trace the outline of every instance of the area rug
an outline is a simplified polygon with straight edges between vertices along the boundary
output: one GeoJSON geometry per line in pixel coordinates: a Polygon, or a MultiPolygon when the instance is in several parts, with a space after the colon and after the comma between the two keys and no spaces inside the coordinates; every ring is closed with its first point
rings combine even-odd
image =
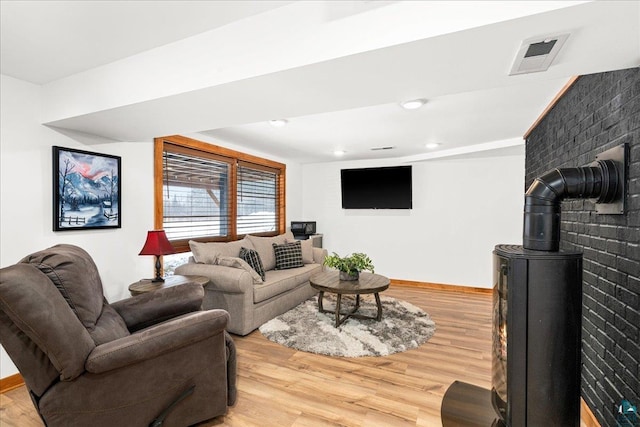
{"type": "MultiPolygon", "coordinates": [[[[384,356],[417,348],[431,338],[435,332],[435,324],[428,314],[421,309],[407,302],[388,297],[381,296],[383,312],[381,321],[350,318],[337,328],[335,326],[335,316],[331,313],[318,313],[317,295],[296,307],[264,324],[258,329],[267,339],[294,349],[318,354],[347,357],[384,356]]],[[[362,296],[358,313],[369,316],[376,316],[377,310],[373,295],[362,296]]],[[[325,294],[323,305],[325,309],[332,310],[335,305],[335,295],[325,294]]],[[[354,298],[342,296],[342,310],[349,310],[355,303],[354,298]]]]}

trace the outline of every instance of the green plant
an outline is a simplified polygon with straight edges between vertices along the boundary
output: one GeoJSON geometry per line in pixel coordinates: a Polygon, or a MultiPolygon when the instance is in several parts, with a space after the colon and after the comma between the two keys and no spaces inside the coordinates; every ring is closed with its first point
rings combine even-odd
{"type": "Polygon", "coordinates": [[[323,264],[329,267],[335,268],[350,275],[354,275],[364,270],[374,272],[374,266],[371,259],[365,253],[354,253],[345,257],[341,257],[336,253],[334,252],[330,255],[325,257],[323,264]]]}

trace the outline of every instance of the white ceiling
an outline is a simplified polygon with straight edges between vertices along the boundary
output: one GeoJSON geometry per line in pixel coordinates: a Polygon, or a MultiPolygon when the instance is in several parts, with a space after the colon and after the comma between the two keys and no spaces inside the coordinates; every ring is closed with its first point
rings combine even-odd
{"type": "Polygon", "coordinates": [[[1,0],[0,5],[2,38],[1,43],[2,73],[37,84],[42,84],[90,69],[154,48],[219,27],[247,16],[260,13],[287,3],[283,1],[169,1],[28,1],[1,0]]]}
{"type": "Polygon", "coordinates": [[[184,134],[222,144],[231,143],[283,158],[303,162],[336,161],[333,150],[345,150],[344,160],[394,158],[409,162],[499,149],[505,152],[522,151],[522,136],[571,76],[638,66],[640,62],[640,1],[513,1],[509,2],[451,1],[298,1],[1,1],[1,74],[43,86],[43,123],[86,143],[105,140],[147,141],[158,135],[184,134]],[[544,72],[513,76],[507,75],[523,39],[565,33],[571,34],[550,68],[544,72]],[[429,102],[419,110],[405,111],[399,107],[400,100],[424,98],[429,102]],[[276,129],[266,122],[274,118],[287,118],[289,125],[276,129]],[[441,144],[435,151],[424,148],[429,141],[441,144]],[[390,146],[394,149],[374,151],[370,148],[390,146]]]}

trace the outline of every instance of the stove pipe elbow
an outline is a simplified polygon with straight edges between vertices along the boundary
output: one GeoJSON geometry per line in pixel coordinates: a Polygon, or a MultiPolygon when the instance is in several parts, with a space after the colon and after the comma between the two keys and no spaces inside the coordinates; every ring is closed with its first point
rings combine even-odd
{"type": "Polygon", "coordinates": [[[609,203],[615,199],[619,192],[618,175],[615,162],[611,160],[599,160],[590,166],[582,167],[554,169],[535,179],[525,194],[523,241],[523,248],[541,251],[559,251],[561,202],[565,199],[596,199],[596,203],[609,203]]]}

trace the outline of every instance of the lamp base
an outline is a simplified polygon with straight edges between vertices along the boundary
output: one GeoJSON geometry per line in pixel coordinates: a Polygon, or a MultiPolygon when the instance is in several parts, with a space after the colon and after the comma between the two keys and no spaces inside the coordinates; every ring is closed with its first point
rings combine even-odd
{"type": "Polygon", "coordinates": [[[156,261],[155,263],[156,277],[151,281],[154,282],[164,282],[164,277],[163,279],[160,275],[161,271],[162,264],[161,266],[160,258],[157,254],[155,257],[156,261]]]}

